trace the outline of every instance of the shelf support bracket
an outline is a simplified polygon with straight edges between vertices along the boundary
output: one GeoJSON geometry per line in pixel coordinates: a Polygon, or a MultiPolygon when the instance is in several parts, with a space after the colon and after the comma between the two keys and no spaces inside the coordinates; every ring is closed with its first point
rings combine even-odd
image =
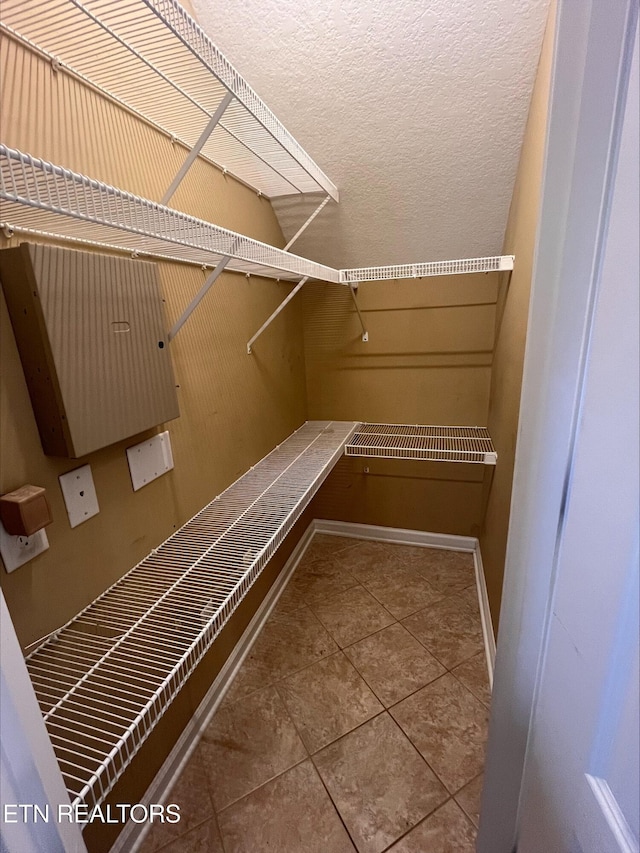
{"type": "Polygon", "coordinates": [[[331,196],[327,195],[326,197],[304,223],[284,247],[283,251],[288,251],[293,244],[301,235],[324,208],[330,200],[331,196]]]}
{"type": "Polygon", "coordinates": [[[349,285],[349,288],[354,304],[360,323],[362,330],[362,342],[368,342],[369,339],[368,332],[365,327],[364,323],[358,304],[356,296],[356,287],[349,285]]]}
{"type": "Polygon", "coordinates": [[[167,205],[211,134],[222,117],[224,112],[234,96],[228,90],[197,141],[189,153],[186,158],[163,197],[161,201],[162,205],[167,205]]]}
{"type": "Polygon", "coordinates": [[[309,277],[305,277],[299,281],[297,285],[293,289],[284,300],[269,317],[249,341],[247,345],[247,353],[252,354],[252,345],[293,298],[307,281],[309,277]]]}
{"type": "Polygon", "coordinates": [[[199,291],[168,333],[168,341],[171,342],[205,296],[231,259],[230,256],[224,256],[218,263],[216,267],[212,270],[199,291]]]}

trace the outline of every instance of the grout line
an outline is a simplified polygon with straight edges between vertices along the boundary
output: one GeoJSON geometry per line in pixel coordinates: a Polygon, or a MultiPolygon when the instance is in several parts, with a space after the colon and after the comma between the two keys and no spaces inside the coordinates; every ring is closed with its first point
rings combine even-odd
{"type": "Polygon", "coordinates": [[[410,828],[381,851],[381,853],[387,853],[393,846],[406,837],[415,829],[428,820],[439,810],[452,801],[453,801],[462,812],[464,816],[471,825],[475,833],[477,833],[477,829],[466,813],[459,804],[455,800],[454,796],[450,795],[447,799],[418,821],[414,826],[410,828]]]}
{"type": "Polygon", "coordinates": [[[334,745],[339,741],[371,722],[378,717],[388,713],[387,709],[381,703],[381,710],[378,711],[370,717],[335,738],[331,741],[310,753],[310,758],[315,762],[314,757],[324,750],[334,745]]]}
{"type": "Polygon", "coordinates": [[[348,828],[337,805],[334,800],[322,776],[315,763],[312,756],[310,756],[313,768],[323,787],[327,794],[329,801],[343,826],[348,837],[352,842],[356,850],[358,850],[356,840],[348,828]]]}
{"type": "Polygon", "coordinates": [[[474,690],[469,687],[455,672],[454,670],[471,660],[478,655],[483,654],[484,652],[480,651],[474,655],[470,658],[460,664],[456,665],[453,670],[449,670],[450,674],[469,692],[488,710],[490,710],[490,703],[488,704],[476,694],[474,690]]]}
{"type": "MultiPolygon", "coordinates": [[[[393,841],[384,849],[388,850],[392,846],[454,797],[449,791],[445,784],[402,727],[389,712],[386,708],[381,712],[372,717],[330,743],[321,748],[311,755],[311,759],[324,785],[324,780],[315,762],[315,757],[326,748],[332,746],[379,717],[386,715],[404,738],[406,739],[417,755],[424,763],[442,787],[447,798],[422,817],[419,822],[393,841]]],[[[341,817],[338,806],[326,785],[324,786],[336,810],[341,817]]],[[[357,848],[356,839],[349,833],[349,834],[357,848]]]]}
{"type": "MultiPolygon", "coordinates": [[[[449,790],[447,786],[436,771],[422,754],[410,735],[395,718],[391,713],[391,710],[401,704],[407,699],[419,692],[423,689],[434,684],[437,681],[452,673],[448,671],[433,679],[425,685],[403,699],[386,709],[394,721],[419,753],[428,765],[437,778],[449,793],[449,790]]],[[[472,779],[465,783],[454,793],[456,793],[472,781],[474,780],[472,779]]],[[[472,697],[478,701],[474,694],[473,694],[463,685],[462,685],[472,697]]],[[[450,794],[452,797],[456,794],[452,793],[450,794]]],[[[486,746],[486,737],[485,739],[485,748],[486,746]]],[[[485,707],[483,703],[479,703],[485,707]]],[[[477,776],[472,778],[477,778],[477,776]]]]}
{"type": "Polygon", "coordinates": [[[305,757],[297,761],[283,770],[275,774],[254,787],[241,796],[229,803],[219,810],[213,810],[216,817],[254,794],[262,788],[278,779],[282,776],[309,760],[310,756],[307,754],[305,757]]]}

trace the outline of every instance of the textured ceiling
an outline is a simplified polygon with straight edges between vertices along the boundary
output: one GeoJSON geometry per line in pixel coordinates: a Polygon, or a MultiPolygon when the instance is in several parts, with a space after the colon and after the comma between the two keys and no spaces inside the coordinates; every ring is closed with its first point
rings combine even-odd
{"type": "MultiPolygon", "coordinates": [[[[291,250],[337,267],[413,262],[500,254],[549,0],[376,0],[191,0],[198,19],[213,40],[341,190],[341,205],[329,204],[291,250]]],[[[290,236],[305,217],[301,204],[285,200],[279,212],[290,236]]]]}

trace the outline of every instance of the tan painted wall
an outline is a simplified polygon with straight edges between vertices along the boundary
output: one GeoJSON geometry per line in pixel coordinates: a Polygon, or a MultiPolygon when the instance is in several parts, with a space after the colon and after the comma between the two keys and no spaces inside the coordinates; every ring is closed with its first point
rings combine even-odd
{"type": "MultiPolygon", "coordinates": [[[[222,276],[171,345],[182,417],[169,424],[176,469],[137,492],[132,491],[124,449],[141,438],[130,439],[74,462],[43,455],[4,299],[0,296],[1,378],[1,422],[0,489],[3,494],[28,482],[46,487],[55,519],[48,531],[50,550],[10,575],[0,569],[0,581],[21,642],[26,644],[57,627],[83,607],[306,419],[306,401],[301,306],[295,299],[257,343],[252,356],[246,355],[246,342],[288,292],[291,286],[230,273],[222,276]],[[71,530],[56,477],[86,461],[91,463],[101,514],[71,530]]],[[[185,151],[145,123],[37,59],[10,40],[2,40],[2,136],[5,143],[155,200],[162,195],[185,156],[185,151]]],[[[182,210],[279,246],[284,242],[269,202],[204,162],[198,160],[171,202],[182,210]]],[[[159,264],[169,327],[202,285],[204,274],[200,267],[165,263],[159,264]]],[[[17,243],[1,237],[1,247],[17,243]]]]}
{"type": "MultiPolygon", "coordinates": [[[[314,285],[306,291],[304,310],[309,417],[385,422],[460,425],[486,425],[490,387],[496,298],[498,287],[497,273],[479,276],[456,276],[360,284],[358,298],[370,342],[361,342],[361,330],[348,288],[334,285],[314,285]]],[[[477,536],[482,515],[483,480],[488,474],[482,466],[345,458],[329,477],[312,506],[317,517],[477,536]]]]}
{"type": "Polygon", "coordinates": [[[516,263],[510,278],[505,275],[501,281],[488,425],[499,459],[488,501],[484,527],[480,539],[481,550],[494,626],[497,630],[502,589],[517,433],[531,281],[538,219],[552,62],[555,8],[552,4],[527,122],[505,238],[504,254],[516,254],[516,263]]]}

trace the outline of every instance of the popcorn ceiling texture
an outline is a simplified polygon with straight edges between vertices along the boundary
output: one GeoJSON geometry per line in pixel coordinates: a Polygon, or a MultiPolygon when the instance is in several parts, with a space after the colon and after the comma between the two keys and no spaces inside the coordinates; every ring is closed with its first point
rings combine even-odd
{"type": "MultiPolygon", "coordinates": [[[[212,39],[341,190],[341,205],[330,203],[291,250],[337,267],[410,262],[500,254],[549,0],[375,0],[191,0],[199,21],[212,39]]],[[[304,219],[302,206],[278,202],[289,237],[304,219]]]]}

